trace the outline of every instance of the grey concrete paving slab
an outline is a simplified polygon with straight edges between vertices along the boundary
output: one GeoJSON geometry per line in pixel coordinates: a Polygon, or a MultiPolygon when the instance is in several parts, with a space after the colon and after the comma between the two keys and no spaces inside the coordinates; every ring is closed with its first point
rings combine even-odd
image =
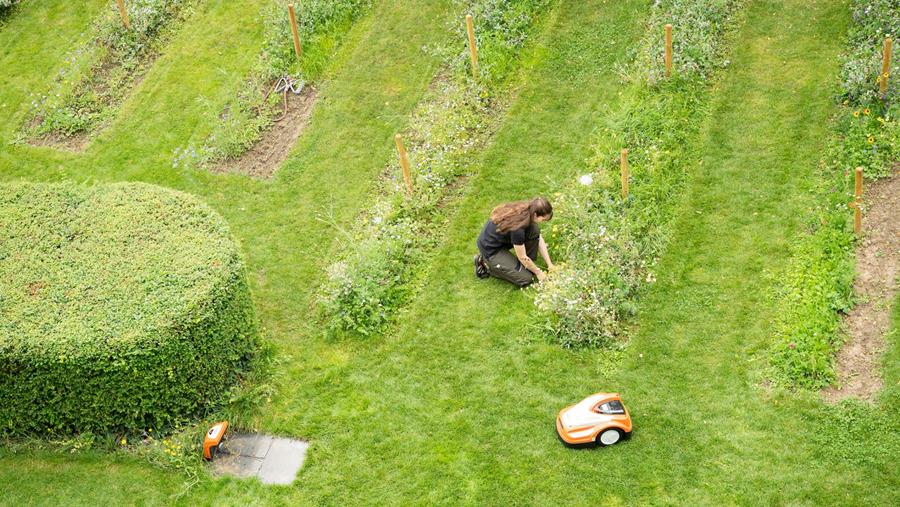
{"type": "Polygon", "coordinates": [[[309,444],[304,441],[253,433],[231,433],[226,436],[221,453],[212,463],[213,473],[242,478],[257,477],[265,484],[291,484],[296,478],[298,472],[303,465],[309,444]]]}
{"type": "Polygon", "coordinates": [[[264,458],[268,452],[274,438],[268,435],[256,434],[236,434],[227,440],[225,447],[229,453],[256,458],[264,458]]]}
{"type": "Polygon", "coordinates": [[[257,475],[263,462],[262,458],[247,457],[239,455],[226,455],[222,454],[213,463],[214,474],[219,475],[226,475],[241,478],[249,478],[257,475]]]}
{"type": "Polygon", "coordinates": [[[291,484],[296,477],[297,473],[303,464],[308,444],[301,441],[283,438],[275,438],[258,474],[261,481],[266,484],[291,484]]]}

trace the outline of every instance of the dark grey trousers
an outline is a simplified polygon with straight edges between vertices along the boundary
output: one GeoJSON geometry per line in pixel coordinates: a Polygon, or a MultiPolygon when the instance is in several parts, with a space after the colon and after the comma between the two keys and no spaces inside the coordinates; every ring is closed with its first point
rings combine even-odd
{"type": "MultiPolygon", "coordinates": [[[[508,250],[503,250],[488,258],[484,258],[490,274],[495,277],[508,281],[522,287],[529,286],[534,280],[534,274],[522,265],[514,253],[508,250]]],[[[524,245],[529,258],[536,262],[539,252],[540,227],[533,223],[526,232],[526,240],[524,245]]]]}

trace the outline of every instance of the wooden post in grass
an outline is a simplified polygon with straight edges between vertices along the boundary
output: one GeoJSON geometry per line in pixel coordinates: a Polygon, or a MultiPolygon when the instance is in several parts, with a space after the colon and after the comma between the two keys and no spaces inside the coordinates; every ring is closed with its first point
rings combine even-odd
{"type": "Polygon", "coordinates": [[[468,14],[466,16],[466,25],[469,43],[471,67],[473,77],[477,77],[478,71],[478,62],[477,49],[475,39],[473,19],[472,15],[468,14]]]}
{"type": "Polygon", "coordinates": [[[880,78],[880,91],[883,96],[887,93],[887,88],[890,72],[892,52],[892,37],[888,37],[884,40],[882,72],[880,78]]]}
{"type": "Polygon", "coordinates": [[[857,167],[855,171],[855,185],[854,220],[854,230],[857,235],[860,235],[862,227],[861,220],[861,215],[862,187],[863,167],[857,167]]]}
{"type": "Polygon", "coordinates": [[[627,199],[629,192],[629,175],[628,154],[628,150],[623,148],[621,151],[620,159],[621,177],[622,195],[623,199],[627,199]]]}
{"type": "Polygon", "coordinates": [[[402,137],[399,133],[395,135],[395,141],[398,152],[404,180],[409,193],[412,194],[413,187],[407,154],[403,144],[402,137]]]}
{"type": "Polygon", "coordinates": [[[665,24],[665,75],[667,79],[671,76],[672,64],[672,24],[665,24]]]}
{"type": "Polygon", "coordinates": [[[130,29],[130,22],[126,8],[123,0],[116,0],[117,6],[126,29],[130,29]]]}
{"type": "Polygon", "coordinates": [[[302,50],[301,48],[299,34],[294,5],[293,3],[288,5],[288,9],[293,38],[295,53],[298,59],[301,59],[302,50]]]}

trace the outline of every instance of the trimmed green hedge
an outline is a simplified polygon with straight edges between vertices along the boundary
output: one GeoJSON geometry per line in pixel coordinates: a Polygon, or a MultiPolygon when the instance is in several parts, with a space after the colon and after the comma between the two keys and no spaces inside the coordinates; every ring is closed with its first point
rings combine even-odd
{"type": "Polygon", "coordinates": [[[57,433],[127,431],[166,426],[200,413],[237,379],[258,346],[258,331],[241,256],[224,220],[209,207],[188,195],[145,184],[117,184],[94,187],[22,183],[0,185],[0,434],[57,433]]]}

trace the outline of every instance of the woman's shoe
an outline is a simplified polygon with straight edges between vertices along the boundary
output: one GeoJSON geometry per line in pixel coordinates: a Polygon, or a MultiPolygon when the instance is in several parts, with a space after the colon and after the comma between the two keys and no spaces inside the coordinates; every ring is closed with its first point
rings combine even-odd
{"type": "Polygon", "coordinates": [[[490,276],[487,265],[485,263],[482,255],[480,253],[475,255],[473,260],[474,264],[475,275],[481,279],[487,278],[490,276]]]}

